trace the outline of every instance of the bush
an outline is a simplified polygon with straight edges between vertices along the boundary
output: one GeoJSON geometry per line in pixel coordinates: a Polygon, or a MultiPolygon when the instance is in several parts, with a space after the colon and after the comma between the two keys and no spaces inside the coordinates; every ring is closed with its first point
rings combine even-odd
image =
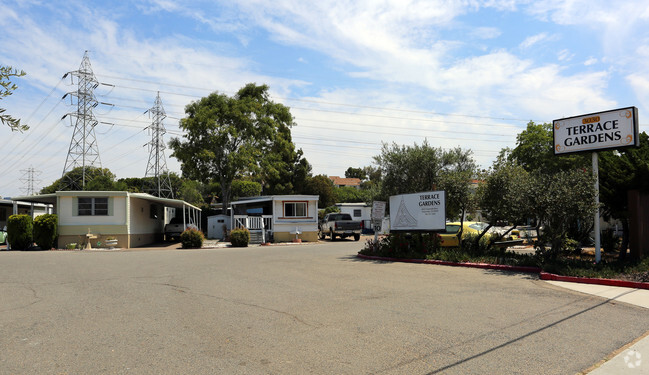
{"type": "Polygon", "coordinates": [[[12,215],[8,218],[7,227],[8,240],[12,249],[25,250],[31,247],[33,243],[32,239],[33,229],[33,224],[31,216],[27,215],[12,215]]]}
{"type": "Polygon", "coordinates": [[[489,249],[490,243],[500,236],[489,233],[487,233],[480,239],[479,243],[477,242],[478,234],[473,233],[469,233],[463,236],[462,241],[462,250],[468,254],[476,256],[483,255],[487,253],[489,249]]]}
{"type": "Polygon", "coordinates": [[[44,250],[49,250],[54,246],[58,234],[57,232],[58,218],[56,214],[47,214],[38,216],[34,219],[33,226],[34,240],[39,247],[44,250]]]}
{"type": "Polygon", "coordinates": [[[238,228],[230,231],[230,241],[233,247],[247,247],[249,243],[250,239],[250,231],[246,228],[238,228]]]}
{"type": "Polygon", "coordinates": [[[192,248],[201,248],[203,244],[205,237],[201,231],[194,229],[190,228],[181,233],[180,238],[181,243],[183,249],[192,248]]]}
{"type": "Polygon", "coordinates": [[[368,240],[365,247],[358,253],[365,255],[386,257],[399,258],[405,258],[422,259],[438,250],[441,242],[440,238],[437,234],[421,233],[392,233],[377,242],[372,240],[368,240]]]}

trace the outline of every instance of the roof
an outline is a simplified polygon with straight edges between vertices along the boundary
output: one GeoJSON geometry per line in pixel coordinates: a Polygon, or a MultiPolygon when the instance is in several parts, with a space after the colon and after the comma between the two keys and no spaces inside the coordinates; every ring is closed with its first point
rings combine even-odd
{"type": "Polygon", "coordinates": [[[58,197],[62,196],[85,197],[83,196],[94,197],[100,197],[123,196],[137,198],[160,203],[168,207],[173,207],[178,208],[189,207],[196,210],[201,211],[201,209],[181,200],[156,197],[146,193],[132,193],[124,191],[58,191],[55,193],[11,198],[13,201],[32,202],[50,204],[56,204],[58,197]]]}
{"type": "MultiPolygon", "coordinates": [[[[15,201],[11,199],[0,199],[0,205],[7,206],[13,206],[14,202],[16,202],[18,206],[27,206],[32,205],[30,204],[34,202],[19,201],[15,201]]],[[[38,207],[40,207],[44,205],[40,203],[38,203],[34,204],[38,207]]]]}
{"type": "Polygon", "coordinates": [[[342,178],[338,176],[329,176],[329,179],[331,179],[334,185],[341,186],[360,186],[361,182],[362,181],[358,178],[342,178]]]}
{"type": "Polygon", "coordinates": [[[281,201],[319,201],[319,195],[274,195],[272,196],[265,196],[249,197],[241,198],[237,201],[229,203],[232,205],[236,205],[255,203],[280,200],[281,201]]]}
{"type": "Polygon", "coordinates": [[[368,203],[362,202],[357,202],[355,203],[336,203],[335,206],[346,207],[371,207],[368,203]]]}

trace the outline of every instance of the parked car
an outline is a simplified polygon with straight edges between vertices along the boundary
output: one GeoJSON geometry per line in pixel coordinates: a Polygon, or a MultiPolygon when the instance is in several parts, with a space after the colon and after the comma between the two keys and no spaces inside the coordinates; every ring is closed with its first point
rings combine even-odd
{"type": "Polygon", "coordinates": [[[324,240],[326,236],[329,236],[332,241],[336,239],[336,237],[344,238],[353,236],[354,240],[358,241],[360,238],[362,227],[361,221],[352,220],[351,214],[335,213],[329,213],[321,220],[318,227],[319,231],[319,238],[324,240]]]}
{"type": "Polygon", "coordinates": [[[171,218],[170,224],[166,224],[164,229],[165,237],[168,240],[178,239],[182,233],[187,229],[198,229],[196,225],[192,223],[188,222],[183,226],[183,219],[178,217],[171,218]]]}
{"type": "MultiPolygon", "coordinates": [[[[446,224],[446,228],[444,232],[440,233],[441,243],[441,247],[455,247],[459,246],[459,240],[457,235],[460,229],[461,223],[459,222],[451,222],[446,224]]],[[[473,234],[477,235],[481,233],[489,224],[482,222],[477,222],[465,221],[462,226],[463,230],[462,237],[464,238],[469,234],[473,234]]]]}
{"type": "Polygon", "coordinates": [[[6,244],[7,238],[7,230],[6,226],[1,229],[0,230],[0,244],[6,244]]]}

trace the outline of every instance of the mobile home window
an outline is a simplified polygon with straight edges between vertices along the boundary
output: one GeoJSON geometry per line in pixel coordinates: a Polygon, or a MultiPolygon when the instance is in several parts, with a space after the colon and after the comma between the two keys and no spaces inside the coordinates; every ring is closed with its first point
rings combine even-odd
{"type": "Polygon", "coordinates": [[[362,215],[361,209],[354,209],[353,214],[354,217],[361,217],[362,215]]]}
{"type": "Polygon", "coordinates": [[[307,202],[284,202],[284,217],[307,217],[307,202]]]}
{"type": "Polygon", "coordinates": [[[78,200],[78,216],[108,216],[108,198],[83,198],[79,197],[78,200]]]}

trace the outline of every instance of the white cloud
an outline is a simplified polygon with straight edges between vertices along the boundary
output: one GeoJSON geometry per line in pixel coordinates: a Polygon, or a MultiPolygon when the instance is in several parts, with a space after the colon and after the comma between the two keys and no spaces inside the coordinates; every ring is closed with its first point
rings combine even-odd
{"type": "Polygon", "coordinates": [[[537,34],[526,38],[520,45],[520,48],[526,49],[531,47],[540,42],[548,38],[548,34],[544,32],[544,33],[537,34]]]}
{"type": "Polygon", "coordinates": [[[567,49],[563,49],[557,53],[557,56],[558,60],[564,62],[572,60],[572,58],[576,55],[567,49]]]}
{"type": "Polygon", "coordinates": [[[590,66],[598,63],[598,59],[594,57],[591,57],[585,61],[584,64],[586,66],[590,66]]]}

